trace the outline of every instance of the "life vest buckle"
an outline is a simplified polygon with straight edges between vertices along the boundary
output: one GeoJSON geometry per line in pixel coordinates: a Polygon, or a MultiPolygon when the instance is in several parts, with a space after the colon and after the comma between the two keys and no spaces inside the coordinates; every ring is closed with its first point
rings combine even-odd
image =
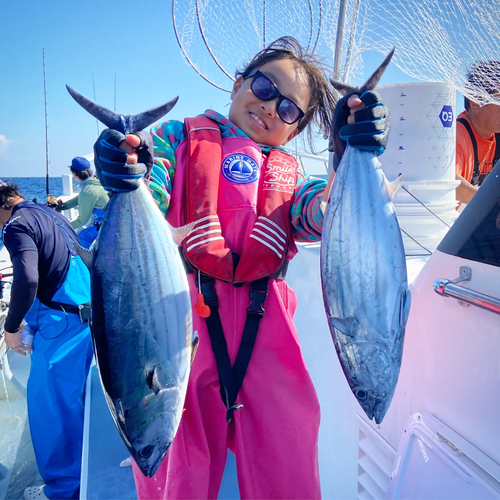
{"type": "Polygon", "coordinates": [[[264,306],[267,296],[267,290],[258,290],[251,288],[249,296],[250,296],[250,304],[247,310],[247,315],[252,316],[257,316],[261,318],[263,317],[265,311],[264,306]]]}

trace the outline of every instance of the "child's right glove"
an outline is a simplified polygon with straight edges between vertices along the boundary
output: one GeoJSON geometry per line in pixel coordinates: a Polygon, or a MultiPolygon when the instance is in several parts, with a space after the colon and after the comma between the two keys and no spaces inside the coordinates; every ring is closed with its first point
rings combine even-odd
{"type": "Polygon", "coordinates": [[[152,139],[149,131],[141,131],[134,134],[138,136],[140,140],[140,144],[135,150],[138,156],[138,162],[135,164],[126,164],[128,152],[118,146],[125,140],[124,134],[112,129],[105,129],[100,135],[94,146],[94,163],[96,167],[97,175],[104,189],[117,192],[130,191],[137,189],[139,185],[139,179],[144,176],[147,180],[149,178],[153,162],[154,150],[152,139]]]}
{"type": "Polygon", "coordinates": [[[333,143],[330,148],[333,146],[334,154],[334,160],[333,165],[336,170],[345,150],[347,144],[352,147],[367,151],[371,151],[378,156],[385,152],[389,136],[390,129],[389,110],[383,103],[378,93],[374,91],[366,91],[359,97],[366,107],[354,114],[355,124],[348,124],[347,120],[350,115],[350,109],[347,104],[348,98],[357,92],[352,92],[346,95],[339,100],[335,109],[333,120],[333,143]]]}

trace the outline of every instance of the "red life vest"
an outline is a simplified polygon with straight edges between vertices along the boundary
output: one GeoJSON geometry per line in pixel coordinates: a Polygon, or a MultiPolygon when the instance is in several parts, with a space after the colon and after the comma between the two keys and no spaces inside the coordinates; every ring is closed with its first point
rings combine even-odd
{"type": "Polygon", "coordinates": [[[250,234],[236,268],[234,268],[232,253],[223,236],[217,211],[222,158],[222,141],[219,127],[214,121],[204,116],[184,120],[187,136],[187,177],[185,185],[185,197],[186,223],[195,223],[183,243],[183,252],[188,263],[193,267],[212,277],[231,283],[246,283],[275,274],[283,265],[292,239],[291,232],[291,208],[297,177],[298,164],[294,158],[279,149],[272,149],[265,165],[261,168],[255,165],[263,176],[257,212],[258,217],[250,234]]]}

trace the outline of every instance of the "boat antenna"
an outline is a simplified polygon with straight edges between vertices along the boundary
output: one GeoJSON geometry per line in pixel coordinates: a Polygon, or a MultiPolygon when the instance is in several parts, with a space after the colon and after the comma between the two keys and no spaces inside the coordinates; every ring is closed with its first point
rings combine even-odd
{"type": "Polygon", "coordinates": [[[48,125],[47,102],[46,82],[45,65],[45,52],[43,47],[42,51],[43,57],[43,70],[44,92],[44,98],[45,120],[45,125],[46,147],[46,202],[49,198],[49,156],[48,147],[49,143],[48,138],[48,125]]]}
{"type": "MultiPolygon", "coordinates": [[[[94,76],[92,72],[92,78],[93,90],[94,102],[96,102],[96,96],[95,89],[94,76]]],[[[99,123],[97,119],[96,120],[97,134],[98,138],[100,134],[99,127],[99,123]]]]}
{"type": "Polygon", "coordinates": [[[116,74],[115,72],[114,87],[114,107],[113,111],[116,112],[116,74]]]}

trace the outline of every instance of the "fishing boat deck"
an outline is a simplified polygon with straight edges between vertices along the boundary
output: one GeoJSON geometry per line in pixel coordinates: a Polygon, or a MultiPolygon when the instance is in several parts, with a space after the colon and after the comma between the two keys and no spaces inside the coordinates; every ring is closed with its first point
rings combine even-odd
{"type": "MultiPolygon", "coordinates": [[[[87,384],[87,392],[86,405],[87,411],[86,426],[84,432],[84,442],[81,491],[80,498],[98,500],[135,500],[137,497],[133,475],[131,467],[120,467],[120,463],[129,456],[128,452],[117,431],[107,406],[100,382],[98,370],[96,365],[92,365],[87,384]]],[[[229,452],[226,467],[219,496],[220,500],[238,499],[239,495],[236,474],[236,465],[234,456],[229,452]]]]}

